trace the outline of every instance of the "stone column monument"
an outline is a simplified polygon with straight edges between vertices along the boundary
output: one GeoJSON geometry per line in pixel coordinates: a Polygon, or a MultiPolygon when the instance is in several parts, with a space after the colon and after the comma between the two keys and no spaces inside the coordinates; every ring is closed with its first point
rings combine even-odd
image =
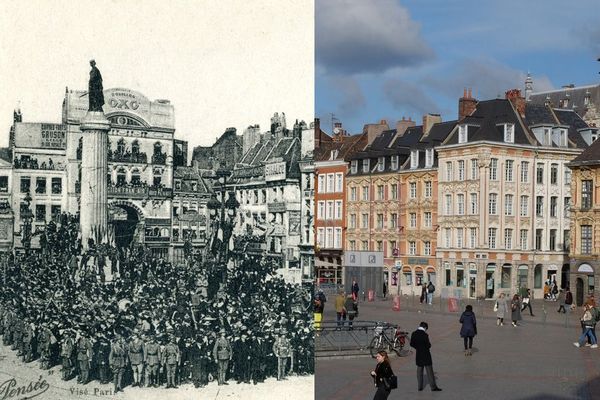
{"type": "Polygon", "coordinates": [[[89,247],[89,239],[96,241],[98,236],[107,237],[107,216],[108,212],[107,195],[107,143],[110,124],[103,111],[102,107],[104,103],[102,79],[100,72],[95,65],[95,60],[90,60],[91,67],[88,93],[89,101],[89,106],[87,114],[81,122],[80,128],[83,133],[82,148],[81,181],[80,216],[80,223],[82,236],[82,244],[86,251],[89,247]]]}

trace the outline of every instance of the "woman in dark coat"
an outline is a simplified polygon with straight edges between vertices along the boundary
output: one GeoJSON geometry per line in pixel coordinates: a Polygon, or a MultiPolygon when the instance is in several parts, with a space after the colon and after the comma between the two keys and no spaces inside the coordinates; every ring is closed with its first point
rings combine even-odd
{"type": "Polygon", "coordinates": [[[518,294],[515,294],[511,302],[511,316],[513,328],[517,326],[517,322],[521,320],[522,319],[521,312],[521,303],[520,298],[518,294]]]}
{"type": "Polygon", "coordinates": [[[459,321],[462,325],[460,332],[460,336],[464,339],[464,346],[465,356],[472,356],[472,350],[473,338],[477,333],[476,322],[476,318],[471,305],[467,305],[465,310],[462,314],[459,321]]]}
{"type": "Polygon", "coordinates": [[[391,391],[391,388],[387,389],[384,382],[384,378],[389,379],[393,374],[387,353],[386,351],[379,351],[376,356],[377,364],[375,370],[371,371],[371,376],[373,377],[375,385],[377,389],[373,400],[387,400],[388,397],[391,391]]]}

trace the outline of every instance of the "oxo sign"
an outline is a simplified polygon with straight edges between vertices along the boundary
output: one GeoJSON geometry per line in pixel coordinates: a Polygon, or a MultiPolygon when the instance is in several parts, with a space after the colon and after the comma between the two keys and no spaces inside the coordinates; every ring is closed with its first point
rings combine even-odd
{"type": "Polygon", "coordinates": [[[139,104],[136,100],[128,99],[124,99],[110,98],[109,103],[112,108],[137,110],[139,108],[139,104]]]}

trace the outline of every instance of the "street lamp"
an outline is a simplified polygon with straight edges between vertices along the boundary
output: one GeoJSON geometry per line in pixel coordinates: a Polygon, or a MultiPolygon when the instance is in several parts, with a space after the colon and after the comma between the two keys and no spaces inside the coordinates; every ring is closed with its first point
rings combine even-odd
{"type": "Polygon", "coordinates": [[[24,199],[25,207],[21,211],[21,219],[23,223],[22,237],[21,241],[25,251],[25,254],[28,255],[30,250],[32,233],[31,232],[33,217],[34,217],[30,207],[32,198],[28,190],[24,199]]]}

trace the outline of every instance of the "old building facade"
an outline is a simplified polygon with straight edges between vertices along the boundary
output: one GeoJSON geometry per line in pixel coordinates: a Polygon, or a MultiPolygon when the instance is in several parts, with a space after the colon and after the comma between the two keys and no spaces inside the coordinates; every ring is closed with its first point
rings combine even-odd
{"type": "MultiPolygon", "coordinates": [[[[570,275],[571,289],[574,294],[575,302],[579,307],[590,294],[597,297],[600,286],[600,164],[600,141],[596,140],[585,151],[567,165],[572,171],[572,179],[571,183],[572,199],[570,210],[571,214],[571,227],[572,237],[570,249],[570,275]]],[[[582,130],[583,136],[597,137],[599,128],[594,127],[582,130]]]]}
{"type": "Polygon", "coordinates": [[[479,298],[494,298],[501,292],[512,294],[524,287],[533,289],[535,297],[543,297],[543,285],[545,281],[556,281],[561,287],[567,285],[569,273],[568,248],[571,235],[568,210],[571,199],[570,169],[565,165],[588,146],[578,130],[587,125],[576,113],[526,103],[517,90],[507,92],[507,98],[478,102],[470,112],[462,116],[450,135],[437,149],[439,156],[439,180],[438,209],[439,213],[438,258],[443,277],[441,281],[447,296],[479,298]]]}

